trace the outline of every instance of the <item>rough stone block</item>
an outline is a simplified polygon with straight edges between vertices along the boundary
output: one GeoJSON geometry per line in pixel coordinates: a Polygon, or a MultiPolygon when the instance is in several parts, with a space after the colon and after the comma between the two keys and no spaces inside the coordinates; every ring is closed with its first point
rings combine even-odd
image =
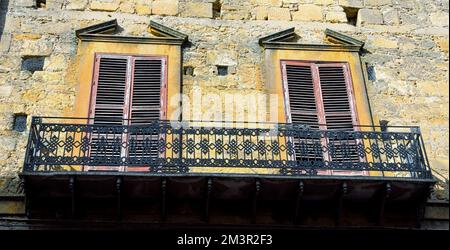
{"type": "MultiPolygon", "coordinates": [[[[431,81],[417,81],[417,89],[420,91],[421,95],[428,96],[448,96],[448,85],[445,81],[439,82],[435,80],[431,81]]],[[[434,167],[440,165],[438,160],[432,160],[431,163],[434,163],[434,167]]]]}
{"type": "Polygon", "coordinates": [[[221,17],[222,19],[231,20],[245,20],[250,18],[250,11],[244,8],[239,8],[238,6],[232,5],[222,5],[221,13],[221,17]]]}
{"type": "Polygon", "coordinates": [[[400,23],[400,21],[397,10],[390,8],[383,11],[383,15],[384,23],[390,25],[399,25],[400,23]]]}
{"type": "Polygon", "coordinates": [[[333,11],[331,12],[327,12],[325,16],[326,21],[333,23],[345,23],[348,21],[345,13],[341,11],[333,11]]]}
{"type": "Polygon", "coordinates": [[[4,24],[3,34],[7,33],[11,33],[16,32],[19,30],[21,30],[21,18],[17,17],[9,16],[5,19],[4,18],[5,23],[4,24]]]}
{"type": "Polygon", "coordinates": [[[45,39],[41,39],[37,40],[24,40],[20,50],[20,54],[23,56],[47,56],[51,54],[53,49],[53,42],[50,41],[45,39]]]}
{"type": "Polygon", "coordinates": [[[431,23],[436,26],[449,26],[449,13],[443,12],[434,12],[436,13],[432,13],[430,16],[431,23]]]}
{"type": "Polygon", "coordinates": [[[364,4],[363,5],[363,0],[339,0],[339,5],[345,7],[359,8],[363,8],[364,4]]]}
{"type": "Polygon", "coordinates": [[[104,1],[93,0],[90,5],[90,9],[96,11],[107,11],[112,12],[116,11],[119,7],[120,1],[116,0],[102,0],[104,1]]]}
{"type": "Polygon", "coordinates": [[[206,57],[207,64],[212,65],[226,65],[224,66],[236,65],[238,56],[236,52],[236,51],[231,50],[224,49],[220,50],[211,50],[207,52],[206,57]]]}
{"type": "MultiPolygon", "coordinates": [[[[252,3],[259,6],[266,6],[281,7],[283,3],[283,0],[252,0],[252,3]]],[[[298,0],[297,1],[298,3],[298,0]]]]}
{"type": "Polygon", "coordinates": [[[22,201],[11,201],[2,199],[1,201],[0,199],[0,214],[17,215],[21,215],[25,214],[25,203],[22,201]]]}
{"type": "Polygon", "coordinates": [[[64,55],[60,54],[58,55],[53,55],[47,58],[46,59],[44,65],[44,70],[49,71],[61,71],[65,69],[66,67],[67,62],[67,58],[64,55]]]}
{"type": "Polygon", "coordinates": [[[0,97],[7,97],[11,95],[12,90],[12,86],[0,86],[0,97]]]}
{"type": "Polygon", "coordinates": [[[179,3],[178,0],[157,0],[153,2],[152,7],[152,14],[159,15],[177,15],[178,13],[178,7],[179,3]]]}
{"type": "Polygon", "coordinates": [[[438,38],[437,37],[436,42],[442,51],[447,52],[449,52],[449,38],[438,38]]]}
{"type": "Polygon", "coordinates": [[[313,2],[314,4],[325,5],[330,5],[335,3],[335,0],[314,0],[313,2]]]}
{"type": "Polygon", "coordinates": [[[0,136],[0,148],[1,152],[10,151],[11,151],[15,150],[17,143],[17,139],[13,137],[2,136],[1,138],[0,136]]]}
{"type": "Polygon", "coordinates": [[[322,8],[319,6],[311,4],[305,4],[307,5],[303,5],[299,6],[299,11],[297,12],[293,12],[292,17],[293,21],[319,21],[323,19],[323,15],[322,8]]]}
{"type": "Polygon", "coordinates": [[[372,39],[369,40],[369,42],[373,47],[380,48],[390,48],[388,49],[398,48],[398,42],[395,40],[389,39],[381,36],[377,36],[379,37],[375,37],[372,41],[372,39]]]}
{"type": "Polygon", "coordinates": [[[16,6],[25,7],[34,7],[36,5],[36,1],[34,0],[16,0],[15,3],[16,6]]]}
{"type": "Polygon", "coordinates": [[[284,8],[270,7],[268,11],[268,20],[291,20],[291,16],[290,11],[288,8],[284,8]]]}
{"type": "Polygon", "coordinates": [[[426,219],[439,219],[448,220],[449,218],[449,208],[447,207],[435,207],[429,206],[425,208],[425,215],[424,215],[426,219]]]}
{"type": "Polygon", "coordinates": [[[11,34],[4,33],[0,38],[0,52],[8,52],[10,47],[11,41],[11,34]]]}
{"type": "Polygon", "coordinates": [[[377,6],[388,5],[392,4],[392,0],[364,0],[365,5],[368,6],[377,6]]]}
{"type": "MultiPolygon", "coordinates": [[[[40,71],[36,71],[32,76],[32,80],[35,82],[40,83],[44,82],[48,84],[55,84],[60,83],[63,79],[64,81],[64,72],[56,72],[40,71]]],[[[33,91],[33,89],[30,89],[30,91],[33,91]]]]}
{"type": "Polygon", "coordinates": [[[150,3],[137,3],[135,6],[135,10],[137,14],[142,15],[150,15],[152,10],[150,3]]]}
{"type": "Polygon", "coordinates": [[[383,17],[381,12],[377,10],[369,9],[362,9],[358,11],[357,20],[357,26],[360,26],[374,24],[382,24],[383,22],[383,17]]]}
{"type": "Polygon", "coordinates": [[[86,9],[88,1],[89,0],[70,0],[68,4],[67,4],[65,8],[68,10],[82,10],[86,9]]]}
{"type": "Polygon", "coordinates": [[[299,2],[299,0],[282,0],[282,3],[285,4],[294,4],[299,2]]]}
{"type": "Polygon", "coordinates": [[[185,11],[183,14],[184,16],[191,17],[213,18],[213,7],[212,3],[199,3],[195,2],[193,3],[188,3],[187,2],[185,11]]]}
{"type": "Polygon", "coordinates": [[[125,13],[129,13],[131,14],[135,12],[135,3],[131,1],[124,1],[126,2],[122,2],[119,7],[119,11],[125,13]]]}
{"type": "MultiPolygon", "coordinates": [[[[11,64],[12,67],[9,67],[11,66],[7,64],[5,65],[0,64],[0,73],[6,73],[10,72],[13,68],[14,67],[16,66],[15,62],[13,67],[11,64]]],[[[0,60],[3,60],[3,58],[0,58],[0,60]]],[[[5,60],[6,62],[6,57],[5,60]]]]}
{"type": "Polygon", "coordinates": [[[267,20],[268,18],[268,11],[267,7],[262,6],[258,6],[260,7],[255,8],[255,14],[256,20],[267,20]]]}
{"type": "Polygon", "coordinates": [[[42,30],[43,29],[45,33],[52,34],[61,34],[71,32],[73,31],[73,27],[71,23],[67,22],[67,23],[60,22],[56,23],[52,22],[53,23],[47,23],[42,26],[42,30]]]}
{"type": "Polygon", "coordinates": [[[45,4],[45,8],[48,10],[58,10],[62,9],[63,4],[64,0],[46,0],[45,4]]]}

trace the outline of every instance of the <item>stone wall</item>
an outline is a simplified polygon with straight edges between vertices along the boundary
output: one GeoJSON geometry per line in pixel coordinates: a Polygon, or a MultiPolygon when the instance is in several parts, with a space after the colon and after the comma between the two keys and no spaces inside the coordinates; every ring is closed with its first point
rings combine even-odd
{"type": "MultiPolygon", "coordinates": [[[[29,124],[31,115],[59,116],[73,109],[76,90],[74,69],[70,67],[76,55],[77,43],[74,30],[92,24],[117,18],[124,35],[148,36],[148,24],[151,19],[189,35],[191,44],[183,50],[183,65],[193,67],[193,75],[183,76],[184,92],[192,96],[196,93],[217,93],[219,97],[226,93],[259,93],[263,91],[262,50],[257,41],[259,37],[287,28],[295,27],[301,43],[323,43],[325,27],[336,30],[366,42],[363,58],[371,68],[371,80],[367,85],[373,113],[378,119],[389,120],[391,125],[421,125],[428,153],[434,167],[447,175],[449,150],[448,137],[448,98],[449,0],[250,0],[246,1],[214,0],[47,0],[37,6],[35,0],[1,0],[0,27],[4,26],[0,42],[0,176],[15,176],[22,166],[28,131],[19,132],[14,130],[14,117],[18,114],[27,114],[29,124]],[[28,58],[43,59],[42,69],[32,72],[22,69],[22,61],[28,58]],[[217,76],[216,65],[228,65],[230,70],[228,76],[217,76]]],[[[222,100],[218,105],[225,105],[222,100]]]]}

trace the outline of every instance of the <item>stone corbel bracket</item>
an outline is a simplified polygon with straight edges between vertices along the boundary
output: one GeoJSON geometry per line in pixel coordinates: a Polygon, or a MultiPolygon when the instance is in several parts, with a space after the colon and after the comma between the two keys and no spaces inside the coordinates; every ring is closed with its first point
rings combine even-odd
{"type": "Polygon", "coordinates": [[[364,42],[358,40],[344,34],[328,29],[325,30],[325,36],[327,40],[334,44],[304,44],[286,41],[287,40],[295,36],[295,28],[291,28],[278,32],[270,34],[259,39],[259,43],[263,48],[268,49],[276,49],[299,50],[328,51],[339,51],[360,52],[364,46],[364,42]]]}
{"type": "Polygon", "coordinates": [[[165,44],[182,45],[188,41],[188,36],[182,33],[158,23],[150,20],[150,32],[156,36],[152,37],[124,36],[113,34],[118,31],[119,26],[116,19],[112,20],[90,26],[80,29],[75,31],[77,37],[82,41],[114,42],[128,43],[151,44],[165,44]]]}

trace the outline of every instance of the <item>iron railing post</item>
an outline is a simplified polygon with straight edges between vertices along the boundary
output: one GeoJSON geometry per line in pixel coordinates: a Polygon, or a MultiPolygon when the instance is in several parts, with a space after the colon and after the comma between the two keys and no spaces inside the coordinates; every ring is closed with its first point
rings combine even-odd
{"type": "Polygon", "coordinates": [[[38,135],[36,126],[42,122],[42,119],[38,117],[33,116],[31,119],[31,123],[28,138],[25,154],[23,170],[24,172],[33,171],[34,169],[34,165],[33,161],[35,152],[39,149],[39,133],[38,135]],[[36,138],[33,137],[36,136],[36,138]]]}

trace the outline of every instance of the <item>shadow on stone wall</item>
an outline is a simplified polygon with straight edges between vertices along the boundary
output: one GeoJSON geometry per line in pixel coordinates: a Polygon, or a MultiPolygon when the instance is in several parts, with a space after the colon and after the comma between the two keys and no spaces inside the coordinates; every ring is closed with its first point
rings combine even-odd
{"type": "Polygon", "coordinates": [[[21,184],[20,178],[17,176],[0,176],[0,196],[4,195],[21,194],[23,193],[23,190],[21,184]]]}
{"type": "Polygon", "coordinates": [[[5,25],[6,17],[8,9],[9,0],[0,0],[0,40],[1,38],[2,33],[3,35],[3,31],[5,27],[5,25]]]}

